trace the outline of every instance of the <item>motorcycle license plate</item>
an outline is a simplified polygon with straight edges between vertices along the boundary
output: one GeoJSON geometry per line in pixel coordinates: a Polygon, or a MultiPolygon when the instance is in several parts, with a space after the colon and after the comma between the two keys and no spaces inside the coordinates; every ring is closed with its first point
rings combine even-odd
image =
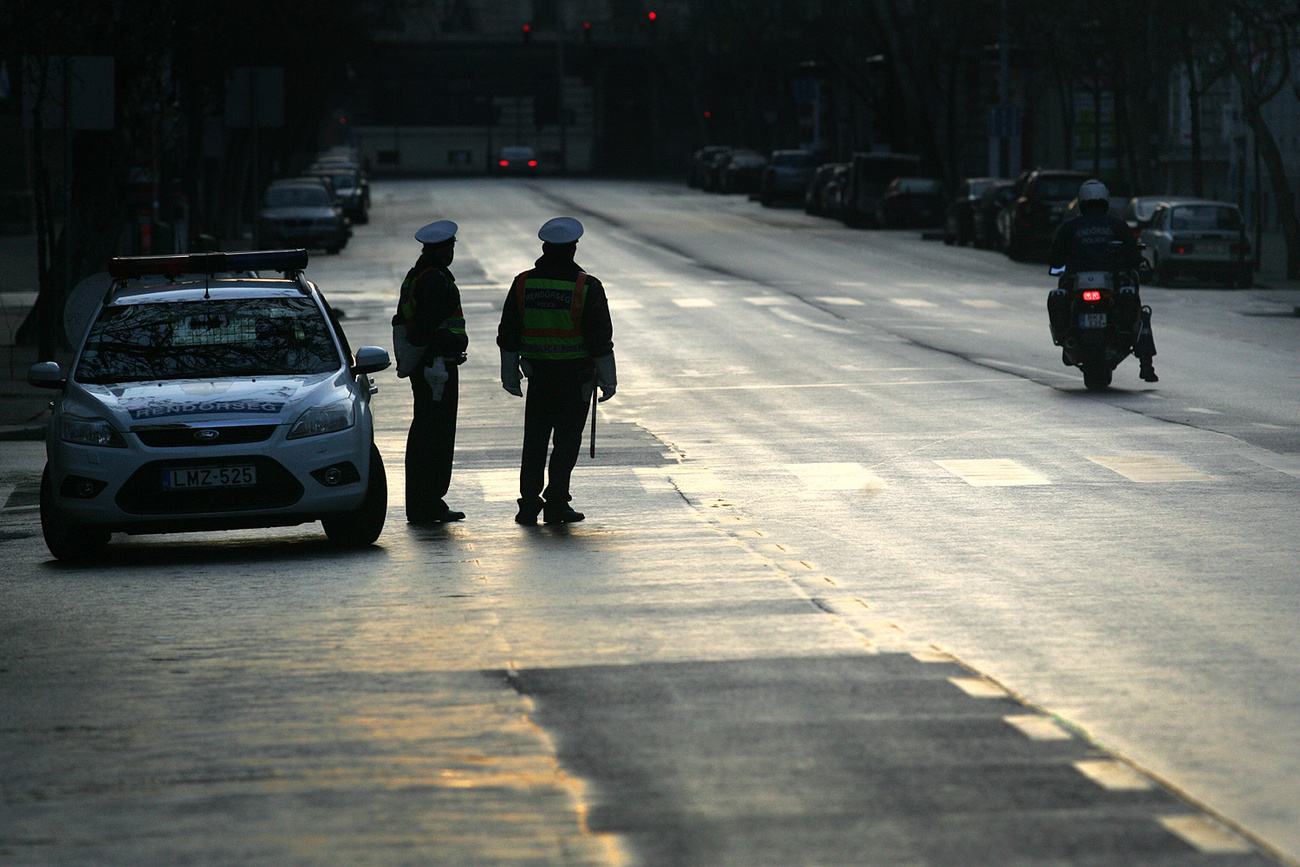
{"type": "Polygon", "coordinates": [[[256,485],[256,471],[254,466],[248,465],[215,467],[196,467],[167,470],[162,472],[162,487],[166,490],[188,490],[208,488],[244,487],[256,485]]]}
{"type": "Polygon", "coordinates": [[[1081,328],[1086,329],[1099,329],[1106,328],[1107,324],[1107,313],[1085,313],[1079,315],[1079,323],[1081,328]]]}

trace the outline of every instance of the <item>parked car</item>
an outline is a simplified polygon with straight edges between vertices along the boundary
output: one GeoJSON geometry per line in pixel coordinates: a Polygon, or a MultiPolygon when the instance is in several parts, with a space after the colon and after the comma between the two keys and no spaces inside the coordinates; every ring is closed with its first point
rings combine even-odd
{"type": "Polygon", "coordinates": [[[998,217],[1013,199],[1015,184],[1012,180],[997,180],[984,190],[973,210],[972,239],[976,247],[987,249],[1001,249],[1001,238],[998,226],[998,217]]]}
{"type": "Polygon", "coordinates": [[[877,206],[877,224],[883,228],[930,228],[939,226],[943,224],[945,195],[942,183],[938,179],[919,177],[898,177],[889,183],[877,206]]]}
{"type": "Polygon", "coordinates": [[[763,205],[769,206],[779,199],[798,197],[802,197],[819,163],[815,154],[806,150],[778,150],[773,152],[763,173],[760,188],[760,199],[763,205]]]}
{"type": "Polygon", "coordinates": [[[688,168],[688,187],[706,189],[708,174],[714,157],[721,152],[730,149],[726,146],[720,145],[711,145],[699,149],[694,152],[688,168]]]}
{"type": "Polygon", "coordinates": [[[730,194],[741,193],[758,193],[763,172],[767,163],[766,157],[756,151],[744,149],[730,151],[727,159],[721,168],[721,177],[719,187],[719,192],[730,194]]]}
{"type": "Polygon", "coordinates": [[[723,177],[725,168],[733,153],[737,149],[730,147],[725,147],[713,152],[705,166],[702,187],[705,191],[720,193],[722,189],[723,177]]]}
{"type": "Polygon", "coordinates": [[[945,217],[945,230],[944,241],[948,244],[964,245],[973,241],[975,237],[976,210],[985,191],[995,184],[1007,179],[988,177],[965,178],[958,187],[957,191],[948,204],[945,217]]]}
{"type": "Polygon", "coordinates": [[[331,254],[337,253],[346,245],[351,233],[350,223],[333,195],[331,186],[327,180],[317,177],[300,177],[273,181],[265,191],[262,208],[259,213],[258,239],[261,247],[302,247],[310,249],[322,249],[331,254]]]}
{"type": "Polygon", "coordinates": [[[1002,222],[1004,251],[1014,260],[1020,261],[1047,250],[1071,200],[1076,198],[1080,185],[1091,176],[1078,171],[1036,169],[1023,173],[1017,180],[1015,194],[1002,222]]]}
{"type": "Polygon", "coordinates": [[[807,214],[819,216],[829,216],[832,212],[830,197],[837,189],[836,183],[837,179],[836,173],[840,172],[841,179],[846,163],[824,163],[816,169],[805,191],[804,200],[804,209],[807,214]]]}
{"type": "Polygon", "coordinates": [[[113,259],[105,278],[112,288],[72,297],[67,318],[78,348],[66,372],[56,361],[34,365],[27,376],[30,384],[56,390],[46,436],[47,461],[40,486],[40,515],[46,545],[57,559],[94,563],[116,531],[137,534],[289,526],[320,520],[331,541],[350,546],[368,546],[379,536],[386,516],[387,490],[383,461],[374,443],[370,375],[390,366],[387,350],[364,346],[354,355],[323,294],[301,274],[309,259],[303,249],[113,259]]]}
{"type": "Polygon", "coordinates": [[[872,151],[854,153],[849,162],[850,167],[845,189],[841,193],[840,219],[848,226],[860,226],[872,223],[877,219],[879,199],[893,178],[918,175],[920,159],[917,155],[872,151]]]}
{"type": "Polygon", "coordinates": [[[345,215],[355,224],[364,224],[368,222],[368,209],[366,191],[360,171],[347,163],[314,163],[305,176],[323,177],[330,181],[336,198],[345,215]]]}
{"type": "Polygon", "coordinates": [[[1234,203],[1203,200],[1181,200],[1171,203],[1162,203],[1155,210],[1148,226],[1141,233],[1140,240],[1145,246],[1143,253],[1151,267],[1155,284],[1163,287],[1180,278],[1223,281],[1245,287],[1252,285],[1254,264],[1251,247],[1240,209],[1234,203]]]}
{"type": "Polygon", "coordinates": [[[505,146],[500,149],[493,169],[494,173],[500,175],[512,175],[537,176],[539,168],[539,163],[536,153],[533,148],[526,146],[505,146]]]}

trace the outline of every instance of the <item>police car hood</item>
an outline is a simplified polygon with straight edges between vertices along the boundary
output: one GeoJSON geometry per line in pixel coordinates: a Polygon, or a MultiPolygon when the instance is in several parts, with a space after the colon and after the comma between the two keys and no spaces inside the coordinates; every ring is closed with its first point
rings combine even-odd
{"type": "Polygon", "coordinates": [[[99,403],[103,410],[112,415],[123,429],[145,425],[170,424],[186,425],[236,421],[245,423],[290,424],[307,408],[347,398],[338,373],[325,374],[269,377],[255,379],[158,380],[135,383],[83,386],[86,397],[99,403]]]}

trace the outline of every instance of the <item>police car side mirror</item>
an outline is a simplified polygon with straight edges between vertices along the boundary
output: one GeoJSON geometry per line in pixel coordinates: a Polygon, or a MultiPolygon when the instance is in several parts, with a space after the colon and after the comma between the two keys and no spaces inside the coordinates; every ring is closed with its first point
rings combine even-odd
{"type": "Polygon", "coordinates": [[[53,361],[36,363],[29,368],[27,380],[30,385],[45,388],[62,388],[66,383],[66,379],[58,363],[53,361]]]}
{"type": "Polygon", "coordinates": [[[392,364],[388,351],[380,347],[372,346],[364,346],[357,350],[352,370],[354,375],[370,374],[387,368],[392,364]]]}

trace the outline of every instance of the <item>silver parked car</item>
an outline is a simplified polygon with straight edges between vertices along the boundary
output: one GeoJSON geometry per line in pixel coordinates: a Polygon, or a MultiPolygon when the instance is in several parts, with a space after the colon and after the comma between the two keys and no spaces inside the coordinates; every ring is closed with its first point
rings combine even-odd
{"type": "Polygon", "coordinates": [[[1254,262],[1242,215],[1236,203],[1198,200],[1180,200],[1163,203],[1156,208],[1149,224],[1141,233],[1140,240],[1145,246],[1143,254],[1151,266],[1155,285],[1165,286],[1177,278],[1215,280],[1246,287],[1252,284],[1254,262]]]}

